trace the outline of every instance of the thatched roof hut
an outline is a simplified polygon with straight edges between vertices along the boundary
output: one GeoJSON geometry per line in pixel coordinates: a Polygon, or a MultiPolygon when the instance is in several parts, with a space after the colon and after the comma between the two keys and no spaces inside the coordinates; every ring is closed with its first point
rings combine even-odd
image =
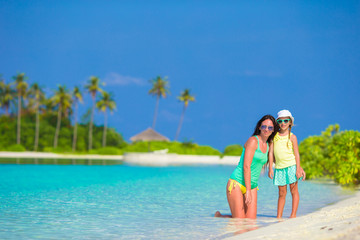
{"type": "Polygon", "coordinates": [[[130,138],[130,139],[132,142],[141,141],[168,141],[170,140],[166,137],[157,132],[151,128],[149,128],[144,131],[130,138]]]}

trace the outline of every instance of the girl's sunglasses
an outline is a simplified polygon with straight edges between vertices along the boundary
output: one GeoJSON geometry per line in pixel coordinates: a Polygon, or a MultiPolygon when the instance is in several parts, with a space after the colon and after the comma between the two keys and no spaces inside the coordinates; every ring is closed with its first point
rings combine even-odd
{"type": "Polygon", "coordinates": [[[290,120],[291,119],[279,119],[277,120],[278,124],[281,124],[283,121],[286,125],[290,120]]]}
{"type": "Polygon", "coordinates": [[[274,127],[272,126],[263,125],[259,128],[262,130],[264,130],[268,129],[269,131],[273,131],[274,129],[274,127]]]}

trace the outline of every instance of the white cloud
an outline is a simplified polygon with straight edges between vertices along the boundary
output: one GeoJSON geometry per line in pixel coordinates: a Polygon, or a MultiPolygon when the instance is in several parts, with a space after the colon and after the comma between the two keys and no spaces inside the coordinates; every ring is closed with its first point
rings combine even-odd
{"type": "Polygon", "coordinates": [[[179,114],[175,114],[170,112],[166,110],[161,110],[160,113],[161,117],[165,118],[168,122],[175,122],[179,121],[180,117],[180,115],[179,114]]]}
{"type": "MultiPolygon", "coordinates": [[[[177,114],[175,114],[166,110],[161,110],[160,113],[160,117],[164,119],[168,122],[179,122],[181,116],[181,112],[180,112],[177,114]]],[[[184,122],[190,122],[193,120],[187,116],[185,112],[184,122]]]]}
{"type": "Polygon", "coordinates": [[[104,81],[107,85],[119,85],[123,86],[128,85],[135,85],[142,86],[146,85],[146,81],[143,79],[130,76],[124,76],[120,74],[114,72],[110,72],[112,73],[109,73],[105,76],[104,81]]]}

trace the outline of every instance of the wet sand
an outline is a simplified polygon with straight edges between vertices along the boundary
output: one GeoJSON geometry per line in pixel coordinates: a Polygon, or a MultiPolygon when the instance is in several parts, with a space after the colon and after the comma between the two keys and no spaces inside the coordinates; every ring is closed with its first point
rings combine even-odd
{"type": "Polygon", "coordinates": [[[338,239],[345,240],[360,239],[360,190],[357,190],[356,194],[349,198],[323,208],[315,212],[292,219],[284,219],[279,222],[256,230],[233,236],[226,239],[272,239],[276,240],[287,239],[285,240],[294,239],[338,239]]]}

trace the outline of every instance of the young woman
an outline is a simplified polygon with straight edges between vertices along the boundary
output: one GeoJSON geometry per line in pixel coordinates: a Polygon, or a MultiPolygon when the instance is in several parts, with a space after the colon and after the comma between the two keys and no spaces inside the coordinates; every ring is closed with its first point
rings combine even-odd
{"type": "Polygon", "coordinates": [[[257,210],[257,201],[258,181],[261,170],[268,160],[269,144],[272,140],[276,132],[275,131],[276,122],[274,117],[270,115],[264,115],[257,123],[253,134],[247,141],[244,146],[244,150],[237,167],[232,174],[227,184],[226,190],[227,198],[231,213],[231,215],[222,215],[218,210],[215,214],[215,217],[251,218],[256,218],[257,210]]]}

